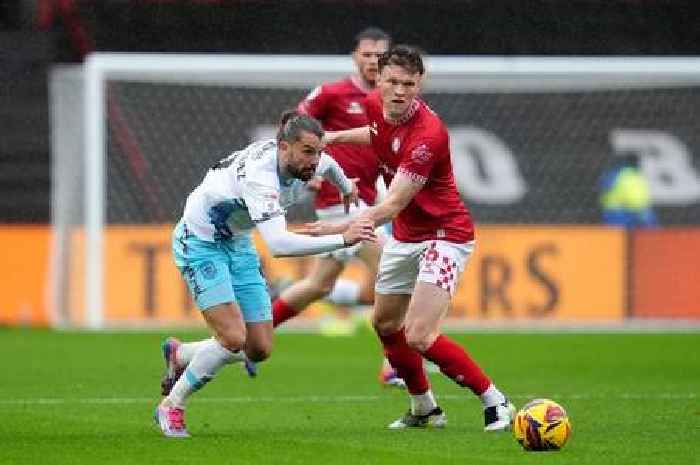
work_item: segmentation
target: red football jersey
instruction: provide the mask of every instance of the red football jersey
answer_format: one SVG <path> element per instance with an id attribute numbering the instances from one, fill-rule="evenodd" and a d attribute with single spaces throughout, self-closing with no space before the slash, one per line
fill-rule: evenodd
<path id="1" fill-rule="evenodd" d="M 474 226 L 469 212 L 460 198 L 454 179 L 450 156 L 448 131 L 440 118 L 421 99 L 416 99 L 403 119 L 397 123 L 387 122 L 383 116 L 380 97 L 377 91 L 368 96 L 366 103 L 373 148 L 379 159 L 381 171 L 388 185 L 398 171 L 425 185 L 393 221 L 393 234 L 396 239 L 405 242 L 418 242 L 437 239 L 458 243 L 463 243 L 474 239 Z"/>
<path id="2" fill-rule="evenodd" d="M 300 112 L 308 114 L 321 121 L 324 129 L 332 131 L 349 129 L 368 125 L 365 104 L 367 90 L 363 89 L 355 77 L 349 77 L 339 81 L 322 85 L 313 90 L 297 107 Z M 378 160 L 371 147 L 348 144 L 332 144 L 325 149 L 340 165 L 348 178 L 359 178 L 358 185 L 359 197 L 369 205 L 373 205 L 376 199 L 377 192 L 375 183 L 379 173 Z M 315 201 L 316 208 L 323 208 L 341 203 L 339 191 L 331 184 L 324 181 Z"/>

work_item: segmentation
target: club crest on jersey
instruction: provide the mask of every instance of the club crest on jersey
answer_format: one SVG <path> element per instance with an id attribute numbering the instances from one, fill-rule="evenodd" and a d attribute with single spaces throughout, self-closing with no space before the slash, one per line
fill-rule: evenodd
<path id="1" fill-rule="evenodd" d="M 217 271 L 216 267 L 212 261 L 207 260 L 200 265 L 200 271 L 205 279 L 209 280 L 213 280 L 217 275 Z"/>
<path id="2" fill-rule="evenodd" d="M 364 110 L 360 103 L 356 101 L 351 101 L 348 106 L 346 110 L 347 114 L 363 114 Z"/>
<path id="3" fill-rule="evenodd" d="M 392 142 L 392 146 L 391 147 L 393 152 L 396 153 L 397 153 L 400 147 L 400 139 L 397 137 L 395 137 Z"/>

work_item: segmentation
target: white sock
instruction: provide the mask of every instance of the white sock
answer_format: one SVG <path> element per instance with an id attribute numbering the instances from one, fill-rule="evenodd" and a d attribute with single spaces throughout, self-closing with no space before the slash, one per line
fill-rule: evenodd
<path id="1" fill-rule="evenodd" d="M 195 354 L 201 347 L 205 346 L 207 342 L 212 340 L 214 338 L 205 339 L 205 340 L 183 343 L 178 347 L 176 354 L 176 360 L 179 366 L 187 366 L 192 360 Z"/>
<path id="2" fill-rule="evenodd" d="M 415 415 L 424 415 L 428 413 L 434 409 L 437 405 L 436 401 L 433 394 L 430 389 L 423 394 L 415 395 L 411 395 L 411 412 Z"/>
<path id="3" fill-rule="evenodd" d="M 481 400 L 483 407 L 485 408 L 498 405 L 506 402 L 506 398 L 502 392 L 496 388 L 493 383 L 489 385 L 486 391 L 479 396 Z"/>
<path id="4" fill-rule="evenodd" d="M 235 352 L 230 351 L 221 345 L 217 340 L 213 338 L 198 342 L 199 348 L 183 373 L 177 381 L 165 401 L 174 407 L 184 408 L 186 400 L 192 393 L 200 389 L 213 378 L 222 367 L 228 364 L 244 360 L 244 352 L 239 350 Z"/>
<path id="5" fill-rule="evenodd" d="M 360 290 L 360 285 L 354 281 L 346 279 L 338 279 L 335 284 L 331 292 L 326 298 L 335 304 L 352 306 L 357 304 L 359 300 Z"/>

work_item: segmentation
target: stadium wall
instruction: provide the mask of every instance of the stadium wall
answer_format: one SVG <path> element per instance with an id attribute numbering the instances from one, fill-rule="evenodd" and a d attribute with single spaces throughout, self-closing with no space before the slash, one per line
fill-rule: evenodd
<path id="1" fill-rule="evenodd" d="M 49 276 L 48 272 L 49 260 L 50 228 L 44 225 L 0 225 L 0 242 L 4 245 L 0 258 L 0 267 L 3 271 L 3 276 L 0 282 L 0 326 L 7 325 L 20 325 L 45 326 L 49 323 L 46 293 Z"/>
<path id="2" fill-rule="evenodd" d="M 639 231 L 631 236 L 634 266 L 631 272 L 631 305 L 634 309 L 634 315 L 643 318 L 700 318 L 700 289 L 695 279 L 700 261 L 700 237 L 696 228 L 675 228 L 667 230 Z"/>
<path id="3" fill-rule="evenodd" d="M 620 229 L 595 226 L 525 226 L 481 225 L 479 231 L 477 251 L 464 275 L 449 316 L 464 324 L 480 323 L 515 324 L 525 322 L 568 323 L 621 323 L 630 318 L 700 320 L 700 291 L 691 278 L 700 259 L 700 228 L 674 228 L 626 232 Z M 106 325 L 130 327 L 167 325 L 200 325 L 201 321 L 171 260 L 170 251 L 170 225 L 111 226 L 106 230 Z M 48 325 L 51 319 L 47 301 L 50 228 L 42 226 L 0 226 L 0 240 L 11 245 L 4 250 L 1 265 L 6 272 L 0 302 L 0 325 Z M 269 279 L 295 279 L 303 275 L 309 259 L 273 259 L 256 236 Z M 71 314 L 69 320 L 76 324 L 84 323 L 82 291 L 84 273 L 76 268 L 66 294 Z M 69 258 L 77 266 L 82 263 L 83 233 L 77 232 L 70 238 L 74 255 Z M 348 278 L 358 278 L 362 272 L 358 264 L 345 271 Z M 307 322 L 322 312 L 321 305 L 306 313 Z"/>

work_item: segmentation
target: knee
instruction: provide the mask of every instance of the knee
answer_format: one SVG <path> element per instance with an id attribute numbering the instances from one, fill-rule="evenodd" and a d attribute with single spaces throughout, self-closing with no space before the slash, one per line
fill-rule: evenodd
<path id="1" fill-rule="evenodd" d="M 391 318 L 385 316 L 379 315 L 375 312 L 372 316 L 372 325 L 376 333 L 380 336 L 387 336 L 394 333 L 400 329 L 400 323 Z"/>
<path id="2" fill-rule="evenodd" d="M 322 298 L 326 296 L 331 292 L 333 288 L 334 282 L 327 282 L 321 281 L 310 277 L 306 277 L 302 282 L 306 292 L 312 294 L 313 299 L 318 299 Z"/>
<path id="3" fill-rule="evenodd" d="M 369 285 L 363 286 L 360 292 L 359 299 L 359 304 L 366 305 L 372 305 L 374 302 L 375 293 L 374 288 L 374 280 Z"/>
<path id="4" fill-rule="evenodd" d="M 252 347 L 247 347 L 245 351 L 247 357 L 251 360 L 255 362 L 261 362 L 267 359 L 271 355 L 272 349 L 271 343 L 270 345 L 256 345 Z"/>
<path id="5" fill-rule="evenodd" d="M 333 289 L 335 282 L 333 281 L 320 281 L 312 283 L 312 285 L 316 293 L 320 297 L 324 297 L 330 294 Z"/>
<path id="6" fill-rule="evenodd" d="M 407 325 L 405 331 L 406 339 L 408 346 L 417 351 L 422 353 L 428 350 L 436 338 L 431 332 L 417 325 Z"/>
<path id="7" fill-rule="evenodd" d="M 217 334 L 217 339 L 222 346 L 231 351 L 235 351 L 239 350 L 245 346 L 246 338 L 246 333 L 245 328 L 232 328 Z"/>

